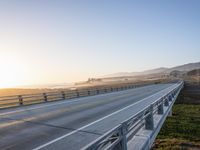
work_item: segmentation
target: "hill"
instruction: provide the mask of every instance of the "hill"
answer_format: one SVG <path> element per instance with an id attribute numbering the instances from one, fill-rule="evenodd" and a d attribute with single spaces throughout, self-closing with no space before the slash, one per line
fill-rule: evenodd
<path id="1" fill-rule="evenodd" d="M 200 69 L 195 69 L 186 73 L 188 74 L 186 75 L 191 76 L 200 76 Z"/>
<path id="2" fill-rule="evenodd" d="M 142 71 L 143 72 L 124 72 L 116 73 L 108 75 L 103 76 L 106 77 L 118 77 L 135 76 L 142 75 L 159 74 L 170 74 L 171 72 L 174 73 L 173 71 L 175 71 L 177 73 L 185 73 L 189 71 L 191 71 L 195 69 L 200 69 L 200 62 L 195 62 L 197 63 L 190 63 L 178 66 L 177 66 L 170 68 L 162 67 L 154 69 Z"/>

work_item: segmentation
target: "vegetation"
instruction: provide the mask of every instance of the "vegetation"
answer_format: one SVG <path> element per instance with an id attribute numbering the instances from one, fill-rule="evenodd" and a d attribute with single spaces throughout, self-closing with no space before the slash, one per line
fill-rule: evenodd
<path id="1" fill-rule="evenodd" d="M 158 137 L 159 138 L 163 139 L 164 138 L 176 138 L 185 139 L 191 141 L 196 141 L 200 140 L 200 105 L 190 105 L 182 104 L 178 104 L 174 106 L 173 111 L 173 115 L 167 119 Z"/>
<path id="2" fill-rule="evenodd" d="M 185 149 L 196 148 L 200 149 L 200 105 L 182 104 L 176 104 L 173 109 L 173 115 L 170 117 L 168 117 L 159 134 L 155 143 L 154 148 L 155 149 Z"/>

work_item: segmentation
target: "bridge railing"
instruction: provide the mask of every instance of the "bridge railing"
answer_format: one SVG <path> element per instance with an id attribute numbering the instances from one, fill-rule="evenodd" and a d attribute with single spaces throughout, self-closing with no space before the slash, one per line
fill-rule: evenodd
<path id="1" fill-rule="evenodd" d="M 21 106 L 39 103 L 53 101 L 61 100 L 70 99 L 81 97 L 96 95 L 106 93 L 112 92 L 125 90 L 147 85 L 151 84 L 153 83 L 145 83 L 141 84 L 125 84 L 112 86 L 96 87 L 87 88 L 77 89 L 69 90 L 71 89 L 59 91 L 53 92 L 48 92 L 32 94 L 17 95 L 9 96 L 1 96 L 0 99 L 0 108 L 5 108 L 12 107 Z"/>
<path id="2" fill-rule="evenodd" d="M 180 82 L 179 85 L 168 93 L 167 93 L 153 103 L 142 110 L 135 115 L 131 117 L 117 126 L 100 137 L 93 142 L 83 148 L 83 150 L 110 150 L 112 149 L 127 150 L 127 145 L 128 141 L 132 139 L 136 134 L 139 130 L 143 129 L 143 128 L 147 130 L 154 130 L 154 118 L 155 114 L 161 115 L 167 112 L 166 109 L 170 109 L 170 107 L 174 102 L 179 93 L 183 86 L 183 82 Z M 144 144 L 144 147 L 148 147 L 149 145 L 145 146 Z M 146 143 L 149 144 L 149 142 Z"/>

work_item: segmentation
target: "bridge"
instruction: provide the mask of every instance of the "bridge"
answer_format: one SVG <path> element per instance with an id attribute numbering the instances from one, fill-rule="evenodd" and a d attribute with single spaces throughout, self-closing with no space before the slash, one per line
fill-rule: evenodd
<path id="1" fill-rule="evenodd" d="M 31 149 L 36 150 L 77 150 L 81 149 L 86 150 L 109 149 L 120 149 L 124 150 L 129 149 L 150 149 L 159 131 L 167 116 L 170 115 L 172 107 L 179 93 L 183 86 L 183 82 L 181 81 L 175 83 L 143 85 L 142 86 L 130 85 L 122 87 L 111 87 L 103 89 L 93 89 L 82 91 L 76 91 L 76 90 L 68 92 L 63 91 L 59 93 L 45 93 L 38 95 L 21 95 L 9 97 L 4 97 L 0 98 L 0 107 L 3 107 L 0 110 L 0 149 L 4 149 L 27 150 Z M 28 104 L 33 102 L 38 104 L 30 105 Z M 41 104 L 41 98 L 43 102 Z M 12 107 L 18 105 L 18 107 Z"/>

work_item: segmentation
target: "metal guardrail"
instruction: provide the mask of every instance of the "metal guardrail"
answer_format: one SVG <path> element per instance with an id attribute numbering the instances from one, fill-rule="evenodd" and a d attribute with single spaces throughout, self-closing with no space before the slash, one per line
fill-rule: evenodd
<path id="1" fill-rule="evenodd" d="M 159 99 L 130 118 L 120 124 L 97 139 L 93 142 L 83 148 L 83 150 L 110 150 L 114 149 L 121 150 L 127 150 L 127 144 L 129 140 L 133 138 L 136 133 L 143 128 L 147 130 L 154 130 L 154 115 L 157 114 L 162 115 L 167 112 L 165 111 L 164 113 L 164 107 L 170 107 L 170 104 L 174 105 L 173 104 L 180 91 L 183 87 L 184 83 L 180 82 L 178 86 L 173 89 L 168 93 L 164 95 Z M 145 146 L 149 148 L 149 145 Z"/>
<path id="2" fill-rule="evenodd" d="M 86 89 L 87 88 L 83 89 L 67 90 L 66 90 L 54 92 L 50 92 L 33 94 L 18 95 L 8 96 L 4 96 L 0 97 L 0 108 L 4 108 L 20 106 L 33 104 L 45 102 L 61 100 L 76 98 L 81 97 L 96 95 L 106 93 L 112 92 L 125 90 L 128 89 L 132 89 L 138 87 L 148 85 L 153 83 L 145 83 L 143 84 L 128 84 L 120 86 L 116 86 L 98 87 L 94 87 Z"/>

